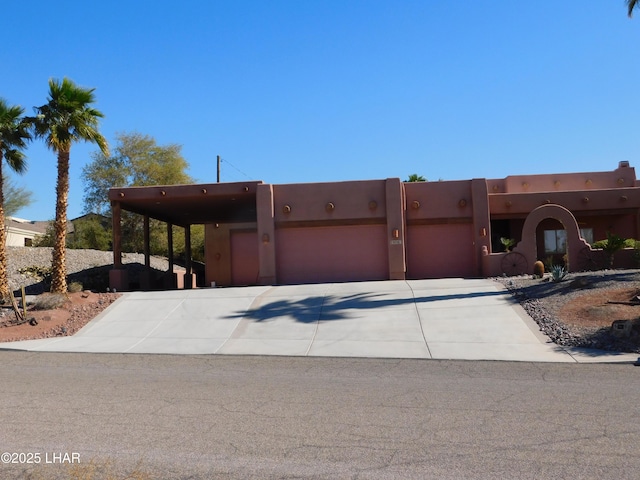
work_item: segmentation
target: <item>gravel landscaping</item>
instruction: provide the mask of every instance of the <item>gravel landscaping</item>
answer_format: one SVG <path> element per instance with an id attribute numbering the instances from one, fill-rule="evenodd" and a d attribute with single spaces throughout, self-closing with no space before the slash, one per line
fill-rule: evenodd
<path id="1" fill-rule="evenodd" d="M 640 352 L 640 301 L 636 298 L 640 293 L 640 270 L 605 270 L 596 272 L 582 272 L 570 273 L 560 282 L 552 282 L 549 273 L 542 280 L 531 275 L 511 277 L 500 277 L 493 279 L 503 284 L 548 337 L 558 345 L 594 348 L 613 351 L 632 352 Z M 627 335 L 621 335 L 611 326 L 615 320 L 630 322 L 631 328 Z"/>
<path id="2" fill-rule="evenodd" d="M 22 286 L 27 287 L 27 294 L 38 294 L 49 290 L 47 281 L 37 274 L 29 273 L 25 269 L 36 271 L 33 267 L 44 268 L 50 267 L 52 256 L 52 247 L 7 247 L 9 287 L 13 290 L 19 290 Z M 113 253 L 109 251 L 102 251 L 83 249 L 66 249 L 66 264 L 70 282 L 79 281 L 86 289 L 106 291 L 108 284 L 108 272 L 113 266 Z M 123 264 L 129 271 L 129 278 L 134 278 L 144 265 L 144 255 L 140 253 L 124 253 L 122 259 Z M 152 268 L 163 271 L 168 270 L 168 262 L 165 258 L 151 256 L 150 263 Z"/>

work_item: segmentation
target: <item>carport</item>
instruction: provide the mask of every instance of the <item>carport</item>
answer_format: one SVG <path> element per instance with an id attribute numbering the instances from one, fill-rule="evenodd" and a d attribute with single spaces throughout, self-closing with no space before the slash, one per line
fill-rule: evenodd
<path id="1" fill-rule="evenodd" d="M 166 223 L 169 267 L 162 281 L 162 288 L 191 288 L 196 286 L 191 259 L 191 225 L 210 225 L 240 223 L 257 223 L 256 194 L 261 181 L 251 182 L 177 185 L 167 186 L 119 187 L 110 189 L 109 194 L 112 210 L 114 267 L 110 273 L 110 286 L 120 291 L 130 289 L 129 280 L 122 263 L 122 211 L 128 211 L 141 215 L 143 219 L 145 270 L 139 286 L 144 290 L 152 288 L 154 283 L 150 262 L 150 247 L 149 224 L 150 219 L 156 219 Z M 174 272 L 173 226 L 185 228 L 185 271 L 184 278 L 179 278 Z"/>

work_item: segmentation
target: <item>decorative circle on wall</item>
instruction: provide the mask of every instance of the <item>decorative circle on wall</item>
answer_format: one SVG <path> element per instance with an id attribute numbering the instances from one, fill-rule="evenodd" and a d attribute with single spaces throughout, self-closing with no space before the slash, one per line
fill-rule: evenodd
<path id="1" fill-rule="evenodd" d="M 331 212 L 335 210 L 335 204 L 331 202 L 328 202 L 325 207 L 325 208 L 327 212 Z"/>
<path id="2" fill-rule="evenodd" d="M 458 206 L 461 208 L 463 208 L 467 206 L 467 200 L 465 199 L 461 199 L 460 201 L 459 199 Z"/>
<path id="3" fill-rule="evenodd" d="M 416 210 L 420 208 L 420 202 L 416 200 L 411 203 L 412 209 Z"/>
<path id="4" fill-rule="evenodd" d="M 284 205 L 282 209 L 283 213 L 288 214 L 291 212 L 291 206 L 287 204 L 285 205 Z"/>

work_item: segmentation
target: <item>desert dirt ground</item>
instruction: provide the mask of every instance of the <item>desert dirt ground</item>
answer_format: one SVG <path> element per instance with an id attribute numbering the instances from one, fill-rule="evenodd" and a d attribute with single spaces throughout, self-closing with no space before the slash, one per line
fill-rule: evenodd
<path id="1" fill-rule="evenodd" d="M 68 299 L 60 308 L 45 310 L 38 310 L 28 307 L 26 317 L 28 321 L 19 325 L 11 325 L 0 327 L 0 342 L 4 342 L 73 335 L 115 301 L 120 295 L 116 293 L 97 293 L 86 291 L 84 292 L 68 293 Z M 12 322 L 16 320 L 13 308 L 9 306 L 4 306 L 3 322 Z"/>

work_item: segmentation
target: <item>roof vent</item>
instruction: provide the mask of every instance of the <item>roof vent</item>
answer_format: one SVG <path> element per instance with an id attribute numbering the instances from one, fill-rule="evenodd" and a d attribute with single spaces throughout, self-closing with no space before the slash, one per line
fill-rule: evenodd
<path id="1" fill-rule="evenodd" d="M 619 162 L 619 168 L 624 168 L 629 167 L 629 161 L 624 160 Z"/>

